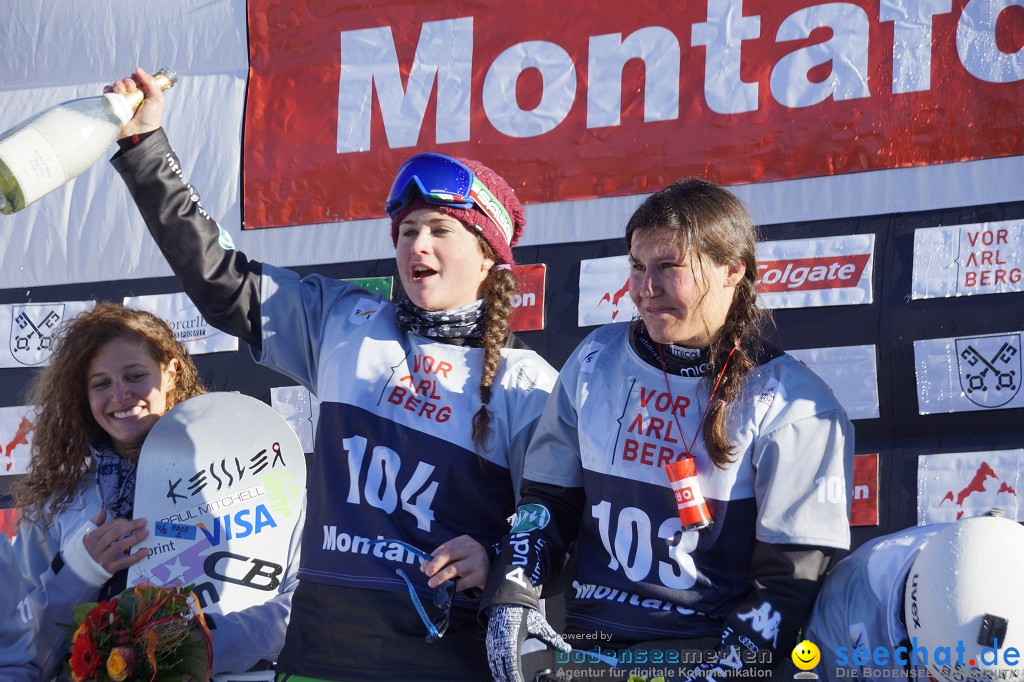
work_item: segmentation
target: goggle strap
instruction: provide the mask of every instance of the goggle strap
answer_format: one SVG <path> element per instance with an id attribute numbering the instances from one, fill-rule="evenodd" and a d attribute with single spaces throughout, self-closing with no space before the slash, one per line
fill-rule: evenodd
<path id="1" fill-rule="evenodd" d="M 413 605 L 418 615 L 428 631 L 429 636 L 436 639 L 442 636 L 437 627 L 433 624 L 425 610 L 412 582 L 401 568 L 396 568 L 395 571 L 401 577 L 405 583 Z"/>
<path id="2" fill-rule="evenodd" d="M 509 213 L 493 193 L 474 175 L 470 191 L 470 195 L 476 206 L 498 226 L 502 233 L 506 243 L 510 245 L 513 237 L 513 223 Z"/>

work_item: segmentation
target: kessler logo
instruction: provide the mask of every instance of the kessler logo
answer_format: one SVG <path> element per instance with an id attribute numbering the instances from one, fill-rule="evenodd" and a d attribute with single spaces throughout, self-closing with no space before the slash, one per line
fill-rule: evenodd
<path id="1" fill-rule="evenodd" d="M 848 288 L 857 286 L 860 281 L 871 254 L 856 254 L 847 256 L 829 256 L 761 261 L 758 265 L 759 281 L 757 287 L 759 293 L 768 293 Z"/>

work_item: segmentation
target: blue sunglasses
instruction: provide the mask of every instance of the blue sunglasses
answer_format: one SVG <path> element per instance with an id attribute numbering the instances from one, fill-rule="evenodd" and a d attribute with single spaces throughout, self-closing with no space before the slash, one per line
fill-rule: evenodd
<path id="1" fill-rule="evenodd" d="M 454 580 L 448 580 L 434 589 L 433 600 L 434 606 L 441 611 L 436 623 L 429 617 L 411 580 L 402 568 L 395 568 L 396 573 L 402 578 L 406 585 L 414 607 L 427 630 L 426 643 L 432 643 L 443 637 L 448 628 L 456 590 Z M 389 539 L 370 540 L 369 545 L 384 544 L 397 544 L 425 561 L 430 561 L 433 557 L 420 549 L 401 540 Z"/>
<path id="2" fill-rule="evenodd" d="M 431 204 L 466 209 L 476 207 L 486 215 L 500 228 L 507 243 L 511 243 L 513 232 L 513 222 L 508 211 L 488 188 L 480 181 L 469 167 L 453 158 L 434 153 L 422 153 L 409 158 L 398 170 L 386 203 L 385 209 L 390 218 L 419 198 Z"/>

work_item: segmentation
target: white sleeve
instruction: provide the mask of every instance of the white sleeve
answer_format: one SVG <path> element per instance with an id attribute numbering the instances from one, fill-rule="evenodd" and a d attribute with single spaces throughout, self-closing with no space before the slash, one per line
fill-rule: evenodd
<path id="1" fill-rule="evenodd" d="M 847 549 L 850 543 L 849 512 L 852 494 L 854 437 L 853 428 L 844 411 L 838 405 L 833 409 L 785 422 L 770 431 L 759 436 L 754 446 L 753 459 L 756 468 L 755 491 L 758 512 L 756 536 L 760 541 L 776 544 L 799 544 Z"/>
<path id="2" fill-rule="evenodd" d="M 60 561 L 55 563 L 59 570 L 55 572 L 51 564 L 61 550 L 57 523 L 47 528 L 23 518 L 13 548 L 27 587 L 26 605 L 35 625 L 36 662 L 43 674 L 43 679 L 48 679 L 59 671 L 65 658 L 68 634 L 59 624 L 71 622 L 74 608 L 81 603 L 94 601 L 99 597 L 100 588 L 84 580 Z"/>
<path id="3" fill-rule="evenodd" d="M 7 583 L 0 593 L 0 678 L 14 682 L 20 682 L 40 679 L 40 674 L 34 658 L 33 632 L 32 623 L 24 621 L 18 612 L 18 603 L 23 594 L 17 561 L 5 535 L 0 532 L 0 575 L 4 576 Z"/>
<path id="4" fill-rule="evenodd" d="M 542 413 L 526 456 L 523 479 L 564 487 L 583 487 L 583 475 L 578 426 L 578 415 L 574 400 L 576 383 L 574 379 L 578 374 L 578 368 L 572 358 L 563 369 Z"/>
<path id="5" fill-rule="evenodd" d="M 378 304 L 382 307 L 391 307 L 376 295 L 347 282 L 317 275 L 311 275 L 300 279 L 296 272 L 263 263 L 261 278 L 261 349 L 252 351 L 256 361 L 294 379 L 315 394 L 321 348 L 328 324 L 336 325 L 351 317 L 361 302 Z"/>

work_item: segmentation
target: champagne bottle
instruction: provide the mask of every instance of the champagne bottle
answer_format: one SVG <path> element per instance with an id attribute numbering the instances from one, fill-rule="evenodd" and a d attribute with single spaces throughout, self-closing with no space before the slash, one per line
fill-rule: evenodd
<path id="1" fill-rule="evenodd" d="M 124 94 L 111 93 L 64 102 L 39 113 L 0 135 L 0 213 L 9 214 L 20 210 L 79 175 L 101 158 L 116 138 L 119 131 L 131 118 L 143 101 L 143 93 L 137 89 Z M 163 69 L 153 76 L 163 91 L 171 87 L 178 80 L 174 71 Z"/>

